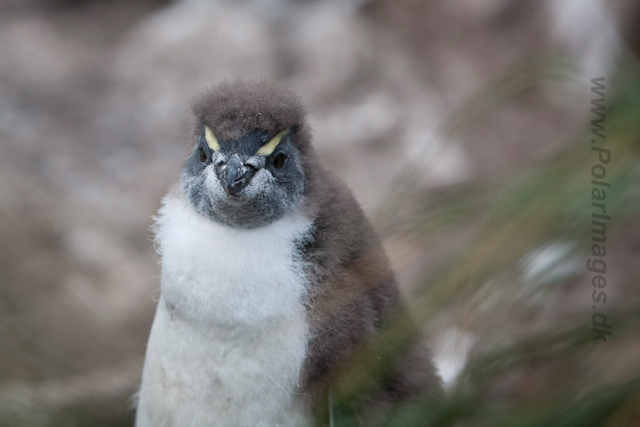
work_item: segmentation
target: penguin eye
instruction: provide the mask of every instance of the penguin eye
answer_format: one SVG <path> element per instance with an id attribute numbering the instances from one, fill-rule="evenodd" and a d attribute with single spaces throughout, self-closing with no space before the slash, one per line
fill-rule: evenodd
<path id="1" fill-rule="evenodd" d="M 199 150 L 199 157 L 201 162 L 204 163 L 206 162 L 207 158 L 206 153 L 202 147 L 200 147 Z"/>
<path id="2" fill-rule="evenodd" d="M 274 158 L 273 163 L 274 168 L 278 169 L 282 168 L 286 159 L 286 156 L 282 153 L 280 153 Z"/>

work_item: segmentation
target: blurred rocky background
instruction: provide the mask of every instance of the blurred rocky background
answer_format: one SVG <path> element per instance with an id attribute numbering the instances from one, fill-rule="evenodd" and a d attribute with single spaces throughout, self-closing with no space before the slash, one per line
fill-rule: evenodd
<path id="1" fill-rule="evenodd" d="M 606 77 L 608 105 L 634 89 L 635 59 L 640 52 L 640 7 L 631 0 L 287 0 L 0 0 L 0 426 L 132 426 L 131 396 L 138 385 L 146 340 L 159 291 L 159 271 L 149 229 L 160 200 L 188 156 L 189 101 L 202 87 L 227 79 L 264 77 L 294 88 L 307 104 L 318 150 L 327 164 L 348 183 L 384 237 L 404 290 L 430 333 L 438 365 L 452 395 L 474 383 L 478 394 L 538 414 L 551 413 L 538 400 L 569 392 L 573 399 L 557 400 L 559 414 L 599 384 L 619 385 L 639 374 L 637 333 L 626 332 L 638 320 L 640 262 L 639 177 L 637 128 L 619 144 L 611 174 L 618 178 L 610 207 L 614 217 L 607 240 L 610 284 L 606 308 L 616 336 L 606 343 L 591 342 L 591 280 L 584 263 L 588 257 L 590 158 L 588 131 L 592 105 L 591 78 Z M 640 391 L 633 387 L 601 414 L 536 423 L 524 424 L 483 417 L 476 394 L 458 425 L 640 425 Z M 511 357 L 496 373 L 492 350 L 513 345 L 521 359 Z M 488 358 L 494 362 L 490 378 L 479 386 L 470 379 Z M 424 425 L 418 417 L 389 421 L 389 425 Z M 638 96 L 623 104 L 630 112 L 640 104 Z"/>

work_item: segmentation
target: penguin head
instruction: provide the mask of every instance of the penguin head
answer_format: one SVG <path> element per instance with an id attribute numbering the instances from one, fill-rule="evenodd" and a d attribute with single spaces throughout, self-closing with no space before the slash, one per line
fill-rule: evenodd
<path id="1" fill-rule="evenodd" d="M 193 136 L 195 148 L 187 162 L 181 176 L 183 188 L 190 202 L 198 212 L 213 220 L 235 228 L 254 228 L 274 222 L 293 210 L 300 204 L 306 192 L 305 155 L 310 139 L 305 120 L 306 113 L 297 95 L 287 89 L 264 81 L 252 82 L 237 81 L 232 83 L 224 82 L 205 91 L 191 105 L 196 118 Z"/>

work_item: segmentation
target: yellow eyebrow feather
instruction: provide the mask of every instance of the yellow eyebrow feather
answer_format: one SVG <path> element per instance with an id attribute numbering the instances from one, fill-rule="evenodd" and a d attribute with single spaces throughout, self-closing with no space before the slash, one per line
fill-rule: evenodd
<path id="1" fill-rule="evenodd" d="M 220 146 L 218 142 L 218 141 L 209 127 L 205 125 L 204 128 L 205 134 L 205 138 L 210 149 L 214 151 L 220 151 Z"/>
<path id="2" fill-rule="evenodd" d="M 279 133 L 272 138 L 269 142 L 264 145 L 257 151 L 256 155 L 268 156 L 273 153 L 282 139 L 290 130 L 286 130 Z"/>

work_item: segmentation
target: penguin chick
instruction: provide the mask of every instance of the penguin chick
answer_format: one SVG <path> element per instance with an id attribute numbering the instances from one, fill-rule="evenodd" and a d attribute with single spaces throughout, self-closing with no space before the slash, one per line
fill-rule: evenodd
<path id="1" fill-rule="evenodd" d="M 288 89 L 262 81 L 222 83 L 203 92 L 191 106 L 196 119 L 192 139 L 195 147 L 182 172 L 180 181 L 164 198 L 156 222 L 156 239 L 161 257 L 161 294 L 148 342 L 136 417 L 136 427 L 303 426 L 313 423 L 314 409 L 325 405 L 331 384 L 360 346 L 366 344 L 400 305 L 397 284 L 379 239 L 354 198 L 344 184 L 322 166 L 311 144 L 311 134 L 300 99 Z M 369 399 L 370 403 L 395 401 L 426 392 L 437 393 L 440 385 L 429 355 L 408 357 L 412 364 L 399 364 Z"/>

